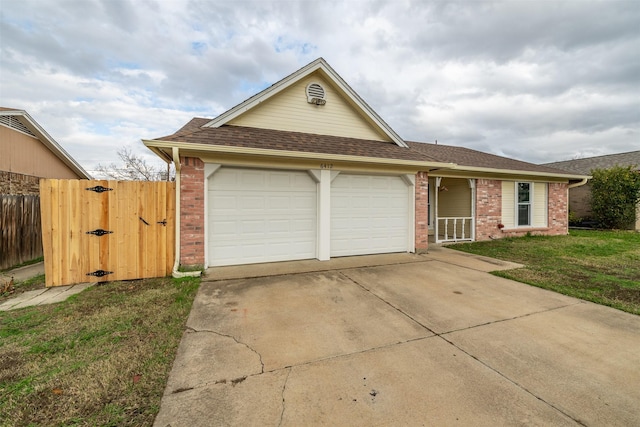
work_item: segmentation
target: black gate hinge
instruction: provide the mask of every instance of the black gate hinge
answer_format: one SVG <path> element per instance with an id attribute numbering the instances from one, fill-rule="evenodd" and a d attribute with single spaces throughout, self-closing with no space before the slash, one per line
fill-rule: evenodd
<path id="1" fill-rule="evenodd" d="M 86 234 L 92 234 L 100 237 L 101 236 L 108 234 L 112 234 L 114 232 L 112 231 L 101 229 L 97 229 L 95 230 L 86 232 Z"/>
<path id="2" fill-rule="evenodd" d="M 113 189 L 111 188 L 109 188 L 98 185 L 98 186 L 86 188 L 86 190 L 93 191 L 97 193 L 101 193 L 107 191 L 113 191 Z"/>
<path id="3" fill-rule="evenodd" d="M 87 276 L 103 277 L 109 274 L 111 274 L 114 272 L 110 271 L 100 270 L 96 270 L 96 271 L 89 273 L 87 273 Z"/>

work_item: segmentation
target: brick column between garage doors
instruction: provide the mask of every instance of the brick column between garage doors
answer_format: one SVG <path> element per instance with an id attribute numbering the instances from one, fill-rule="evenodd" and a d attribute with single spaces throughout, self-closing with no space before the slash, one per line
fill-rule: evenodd
<path id="1" fill-rule="evenodd" d="M 204 223 L 205 219 L 204 204 L 204 162 L 198 158 L 186 157 L 181 158 L 180 207 L 180 264 L 187 266 L 201 266 L 205 264 L 204 235 Z"/>
<path id="2" fill-rule="evenodd" d="M 428 248 L 428 174 L 427 172 L 419 172 L 416 174 L 415 185 L 415 249 L 416 253 L 425 253 Z"/>

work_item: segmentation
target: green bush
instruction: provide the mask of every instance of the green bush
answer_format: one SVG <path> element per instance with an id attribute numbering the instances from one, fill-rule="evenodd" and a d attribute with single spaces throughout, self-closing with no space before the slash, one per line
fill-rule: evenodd
<path id="1" fill-rule="evenodd" d="M 636 167 L 630 166 L 625 167 L 618 166 L 608 169 L 596 169 L 592 171 L 591 190 L 592 194 L 591 205 L 594 218 L 602 228 L 611 229 L 626 229 L 631 228 L 635 221 L 637 204 L 640 200 L 640 175 Z"/>

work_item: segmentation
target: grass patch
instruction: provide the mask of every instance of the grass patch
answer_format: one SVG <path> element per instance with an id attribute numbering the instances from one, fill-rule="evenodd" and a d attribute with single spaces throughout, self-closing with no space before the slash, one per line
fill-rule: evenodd
<path id="1" fill-rule="evenodd" d="M 62 303 L 32 307 L 0 313 L 0 426 L 55 425 L 107 425 L 130 426 L 151 425 L 157 413 L 166 382 L 199 282 L 198 278 L 174 279 L 163 278 L 121 282 L 114 282 L 92 287 Z"/>
<path id="2" fill-rule="evenodd" d="M 621 231 L 572 230 L 568 236 L 533 236 L 451 245 L 450 248 L 476 254 L 524 264 L 525 268 L 496 272 L 492 274 L 612 307 L 635 314 L 640 314 L 640 233 Z"/>

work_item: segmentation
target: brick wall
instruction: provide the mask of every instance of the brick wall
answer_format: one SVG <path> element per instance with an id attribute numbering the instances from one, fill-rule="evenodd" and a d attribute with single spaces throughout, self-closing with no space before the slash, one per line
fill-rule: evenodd
<path id="1" fill-rule="evenodd" d="M 502 222 L 502 214 L 501 210 L 502 202 L 501 197 L 502 181 L 496 180 L 486 180 L 478 179 L 476 186 L 476 241 L 507 237 L 517 237 L 530 233 L 536 235 L 564 235 L 568 233 L 568 185 L 563 183 L 548 183 L 548 226 L 542 228 L 538 227 L 504 230 L 498 229 L 497 225 Z"/>
<path id="2" fill-rule="evenodd" d="M 568 233 L 568 184 L 562 183 L 548 183 L 548 224 L 549 230 L 544 234 L 551 235 L 564 235 Z"/>
<path id="3" fill-rule="evenodd" d="M 502 181 L 498 180 L 476 179 L 476 208 L 475 212 L 476 218 L 476 230 L 475 239 L 478 241 L 486 240 L 503 236 L 498 226 L 502 220 Z"/>
<path id="4" fill-rule="evenodd" d="M 0 194 L 23 195 L 39 195 L 39 177 L 4 171 L 0 171 Z"/>
<path id="5" fill-rule="evenodd" d="M 415 180 L 415 249 L 416 253 L 423 253 L 427 251 L 428 247 L 428 196 L 428 172 L 417 172 Z"/>
<path id="6" fill-rule="evenodd" d="M 180 264 L 190 266 L 203 265 L 205 260 L 204 247 L 204 223 L 205 219 L 204 204 L 204 164 L 199 158 L 181 157 L 180 198 Z"/>

